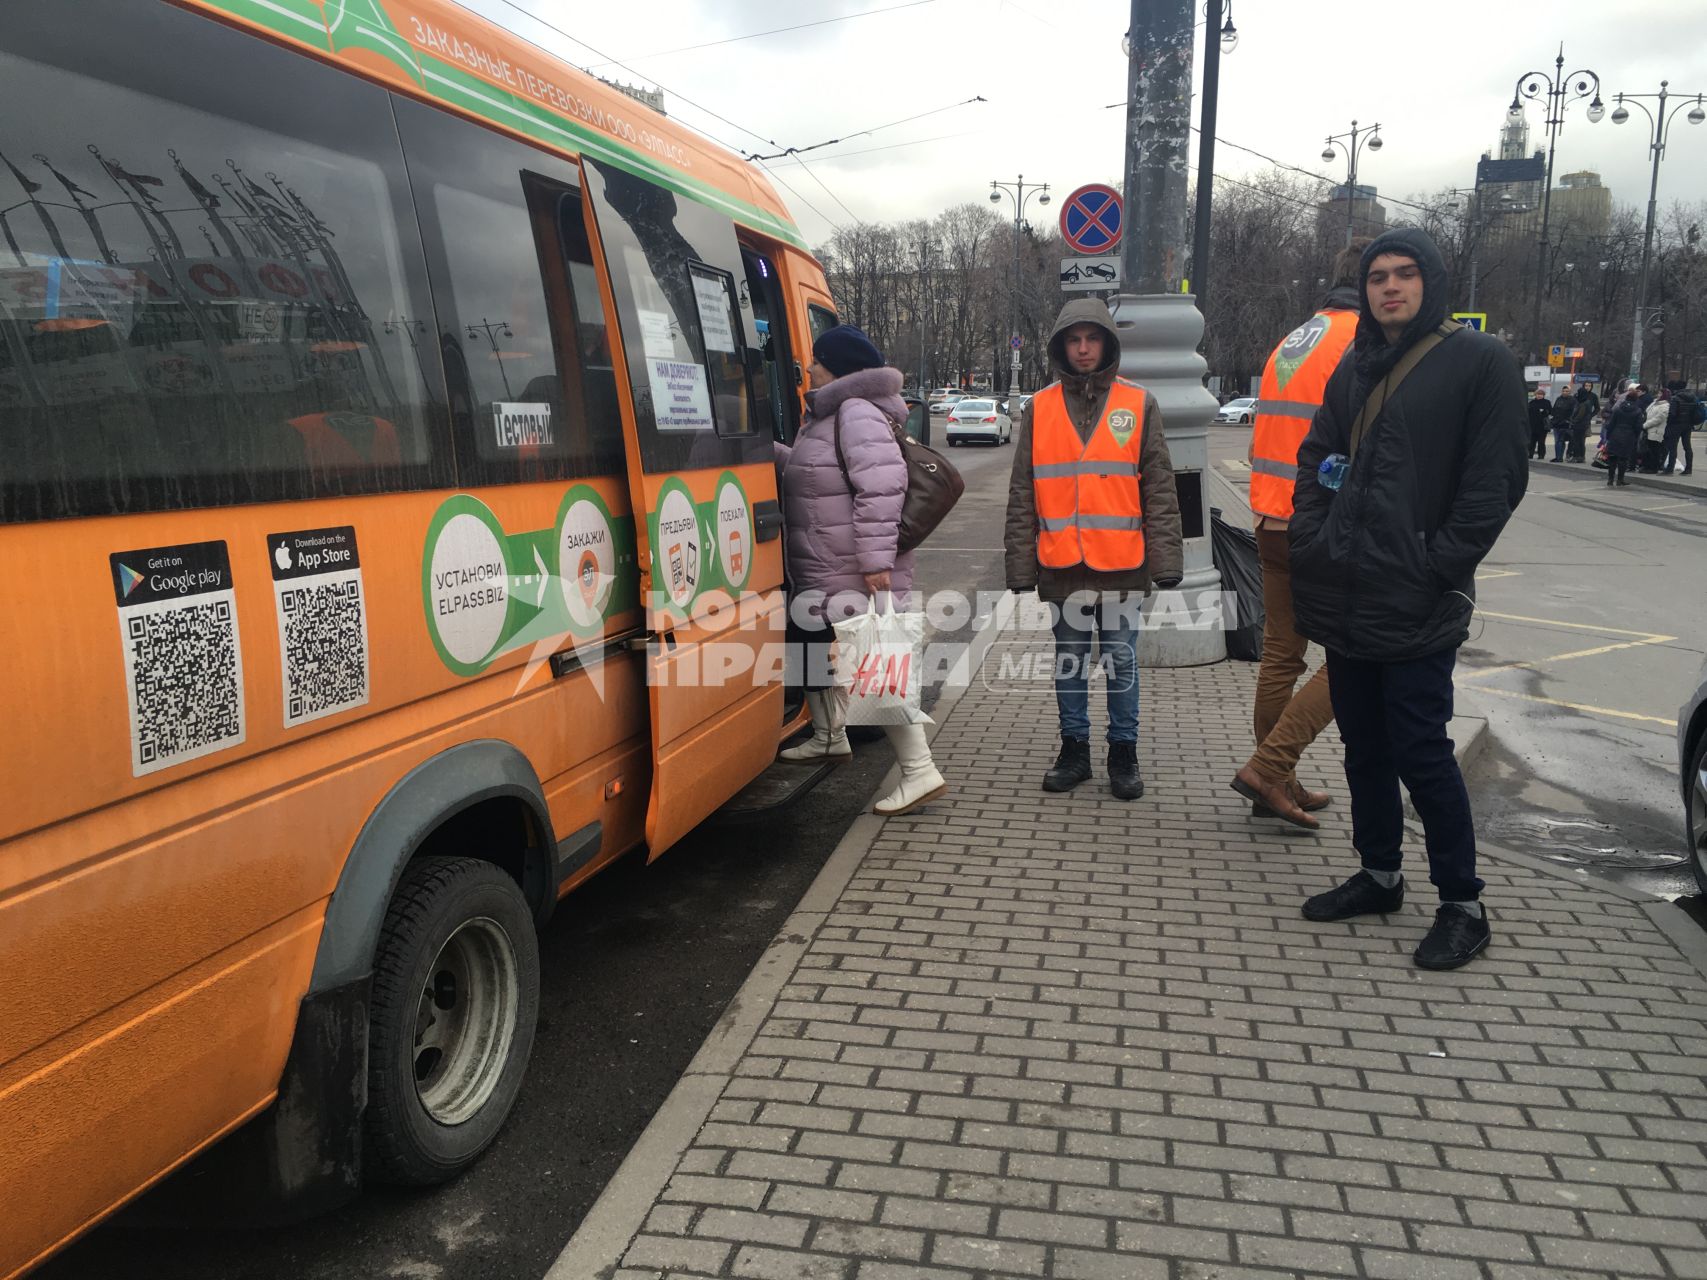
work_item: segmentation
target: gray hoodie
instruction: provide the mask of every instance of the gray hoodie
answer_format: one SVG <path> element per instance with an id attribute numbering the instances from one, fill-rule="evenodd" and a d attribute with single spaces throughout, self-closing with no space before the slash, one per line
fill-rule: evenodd
<path id="1" fill-rule="evenodd" d="M 1042 566 L 1037 561 L 1037 527 L 1031 433 L 1034 398 L 1023 413 L 1018 426 L 1004 537 L 1006 586 L 1018 592 L 1036 587 L 1041 600 L 1060 601 L 1077 592 L 1146 592 L 1152 584 L 1173 586 L 1183 574 L 1183 543 L 1177 495 L 1160 413 L 1153 397 L 1147 397 L 1140 458 L 1140 490 L 1145 530 L 1146 563 L 1136 570 L 1104 573 L 1080 565 L 1059 569 Z M 1068 302 L 1060 312 L 1049 339 L 1050 362 L 1063 392 L 1066 410 L 1081 438 L 1087 442 L 1101 419 L 1110 387 L 1119 369 L 1120 345 L 1111 313 L 1101 299 L 1087 298 Z M 1088 374 L 1073 373 L 1065 358 L 1063 335 L 1071 326 L 1089 321 L 1107 332 L 1104 365 Z"/>

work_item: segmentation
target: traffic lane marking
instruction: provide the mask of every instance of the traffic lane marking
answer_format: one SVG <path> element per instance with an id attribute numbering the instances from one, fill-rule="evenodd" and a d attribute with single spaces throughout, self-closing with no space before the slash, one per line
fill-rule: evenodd
<path id="1" fill-rule="evenodd" d="M 1638 640 L 1615 643 L 1554 655 L 1538 660 L 1507 663 L 1474 669 L 1465 675 L 1462 679 L 1471 680 L 1512 671 L 1540 671 L 1545 665 L 1590 657 L 1595 657 L 1627 649 L 1676 641 L 1676 636 L 1654 635 Z"/>
<path id="2" fill-rule="evenodd" d="M 1636 637 L 1645 643 L 1667 642 L 1676 638 L 1643 631 L 1632 630 L 1522 615 L 1507 614 L 1477 609 L 1478 613 L 1487 618 L 1611 634 Z"/>
<path id="3" fill-rule="evenodd" d="M 1652 723 L 1674 728 L 1676 724 L 1675 717 L 1667 718 L 1551 698 L 1546 696 L 1488 687 L 1477 687 L 1475 691 L 1478 696 L 1485 694 L 1546 705 L 1579 712 L 1639 722 Z"/>

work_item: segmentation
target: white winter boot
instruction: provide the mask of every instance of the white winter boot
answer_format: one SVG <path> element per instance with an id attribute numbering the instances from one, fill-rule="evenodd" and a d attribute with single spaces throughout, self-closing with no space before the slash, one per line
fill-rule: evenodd
<path id="1" fill-rule="evenodd" d="M 885 726 L 885 733 L 894 749 L 902 774 L 899 786 L 875 804 L 873 812 L 885 816 L 893 816 L 906 813 L 946 794 L 946 783 L 934 764 L 923 725 Z"/>
<path id="2" fill-rule="evenodd" d="M 812 737 L 798 746 L 780 751 L 778 759 L 793 762 L 808 762 L 831 758 L 851 757 L 852 749 L 839 715 L 840 707 L 830 691 L 808 691 L 805 696 L 811 714 Z"/>

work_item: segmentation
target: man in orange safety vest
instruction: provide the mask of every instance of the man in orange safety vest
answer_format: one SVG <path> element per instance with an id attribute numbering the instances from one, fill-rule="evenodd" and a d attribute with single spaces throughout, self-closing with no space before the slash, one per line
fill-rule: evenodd
<path id="1" fill-rule="evenodd" d="M 1329 804 L 1328 794 L 1306 790 L 1294 776 L 1299 757 L 1333 718 L 1325 663 L 1301 688 L 1294 688 L 1305 669 L 1306 640 L 1294 630 L 1287 529 L 1292 514 L 1298 450 L 1321 403 L 1327 381 L 1355 337 L 1359 312 L 1359 261 L 1368 238 L 1355 238 L 1335 259 L 1331 290 L 1316 313 L 1294 330 L 1271 353 L 1261 379 L 1251 441 L 1249 497 L 1262 572 L 1265 619 L 1262 654 L 1254 701 L 1255 752 L 1230 782 L 1233 789 L 1253 802 L 1253 816 L 1275 816 L 1302 828 L 1315 830 L 1320 824 L 1310 813 Z"/>
<path id="2" fill-rule="evenodd" d="M 1120 800 L 1137 800 L 1145 791 L 1137 756 L 1139 699 L 1136 642 L 1142 600 L 1151 587 L 1173 588 L 1184 576 L 1182 526 L 1170 459 L 1156 402 L 1140 385 L 1119 376 L 1121 353 L 1118 331 L 1106 305 L 1094 297 L 1069 301 L 1059 314 L 1047 346 L 1055 381 L 1037 393 L 1024 410 L 1017 431 L 1004 540 L 1007 585 L 1017 593 L 1035 588 L 1051 609 L 1056 651 L 1055 686 L 1063 747 L 1042 781 L 1044 791 L 1067 792 L 1091 777 L 1088 681 L 1093 632 L 1100 651 L 1099 667 L 1107 666 L 1109 791 Z"/>

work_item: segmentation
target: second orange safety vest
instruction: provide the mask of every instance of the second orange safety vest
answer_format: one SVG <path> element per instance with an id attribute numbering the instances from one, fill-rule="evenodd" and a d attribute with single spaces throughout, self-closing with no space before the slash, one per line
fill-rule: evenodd
<path id="1" fill-rule="evenodd" d="M 1329 309 L 1320 311 L 1288 335 L 1269 357 L 1260 384 L 1253 428 L 1249 502 L 1253 513 L 1288 521 L 1292 516 L 1298 452 L 1324 395 L 1327 382 L 1356 333 L 1358 312 L 1350 310 Z"/>
<path id="2" fill-rule="evenodd" d="M 1139 385 L 1116 378 L 1109 388 L 1105 409 L 1088 442 L 1082 440 L 1068 413 L 1059 382 L 1039 392 L 1031 404 L 1033 480 L 1038 519 L 1038 560 L 1044 567 L 1065 568 L 1080 564 L 1101 572 L 1135 570 L 1145 563 L 1140 464 L 1147 393 Z"/>

